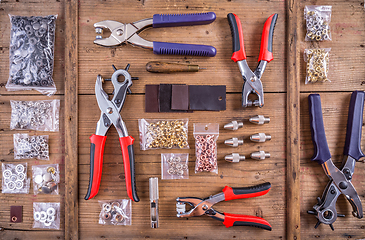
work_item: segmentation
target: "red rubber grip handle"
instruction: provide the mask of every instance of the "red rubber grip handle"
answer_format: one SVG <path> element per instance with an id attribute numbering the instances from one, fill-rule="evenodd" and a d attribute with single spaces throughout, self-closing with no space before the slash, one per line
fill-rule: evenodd
<path id="1" fill-rule="evenodd" d="M 262 184 L 250 187 L 237 188 L 233 188 L 226 186 L 225 187 L 222 191 L 224 192 L 225 200 L 226 201 L 237 199 L 249 198 L 256 197 L 264 195 L 269 192 L 271 188 L 271 184 L 268 182 Z"/>
<path id="2" fill-rule="evenodd" d="M 232 38 L 233 48 L 233 53 L 231 59 L 235 62 L 239 61 L 244 60 L 246 59 L 246 55 L 244 45 L 244 41 L 240 19 L 239 20 L 238 16 L 233 13 L 229 13 L 227 16 L 228 21 L 230 26 Z"/>
<path id="3" fill-rule="evenodd" d="M 130 136 L 125 136 L 127 137 L 123 137 L 119 138 L 120 142 L 123 159 L 125 175 L 126 188 L 129 198 L 136 202 L 139 202 L 139 198 L 138 198 L 136 190 L 135 175 L 135 168 L 134 151 L 133 146 L 134 138 Z"/>
<path id="4" fill-rule="evenodd" d="M 86 200 L 90 199 L 97 195 L 99 189 L 101 178 L 102 172 L 103 158 L 105 142 L 107 137 L 93 134 L 90 138 L 91 143 L 90 154 L 90 174 L 88 190 L 84 200 Z"/>
<path id="5" fill-rule="evenodd" d="M 260 52 L 258 61 L 264 60 L 265 61 L 269 62 L 273 60 L 273 56 L 272 49 L 273 40 L 274 28 L 277 20 L 278 14 L 273 14 L 265 22 L 262 34 Z"/>
<path id="6" fill-rule="evenodd" d="M 247 226 L 256 227 L 271 231 L 272 229 L 271 225 L 264 219 L 259 217 L 246 215 L 224 213 L 225 217 L 223 224 L 228 228 L 234 226 Z"/>

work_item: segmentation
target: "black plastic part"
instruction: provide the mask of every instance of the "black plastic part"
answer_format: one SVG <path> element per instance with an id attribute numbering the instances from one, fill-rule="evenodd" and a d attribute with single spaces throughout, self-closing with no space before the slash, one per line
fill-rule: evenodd
<path id="1" fill-rule="evenodd" d="M 265 191 L 271 188 L 271 183 L 269 182 L 265 182 L 267 183 L 260 184 L 255 186 L 239 188 L 232 188 L 234 194 L 237 195 L 242 195 L 256 193 L 260 192 Z"/>
<path id="2" fill-rule="evenodd" d="M 126 95 L 128 88 L 127 89 L 127 84 L 126 84 L 122 86 L 116 94 L 116 96 L 114 100 L 115 105 L 119 108 L 121 106 L 123 107 L 125 101 Z"/>
<path id="3" fill-rule="evenodd" d="M 344 156 L 350 156 L 357 161 L 361 158 L 365 156 L 361 149 L 361 141 L 362 131 L 363 117 L 364 101 L 365 93 L 362 91 L 354 91 L 351 96 L 350 104 L 349 107 L 347 127 L 346 138 L 344 150 Z"/>
<path id="4" fill-rule="evenodd" d="M 322 164 L 326 162 L 327 160 L 331 159 L 331 155 L 328 146 L 326 138 L 323 120 L 322 110 L 321 103 L 321 99 L 319 94 L 311 94 L 308 96 L 309 106 L 309 110 L 311 130 L 312 139 L 314 146 L 314 154 L 312 158 L 311 157 L 312 161 L 316 161 L 317 163 Z"/>
<path id="5" fill-rule="evenodd" d="M 240 45 L 239 32 L 236 20 L 235 15 L 231 13 L 230 12 L 227 16 L 227 17 L 229 24 L 231 32 L 232 38 L 232 44 L 233 52 L 236 52 L 240 50 Z"/>
<path id="6" fill-rule="evenodd" d="M 270 52 L 272 52 L 273 46 L 273 38 L 274 30 L 278 16 L 278 14 L 275 14 L 272 19 L 270 27 L 268 43 L 267 50 Z"/>
<path id="7" fill-rule="evenodd" d="M 87 193 L 84 199 L 87 200 L 90 198 L 91 191 L 92 187 L 93 179 L 94 161 L 95 145 L 94 143 L 91 143 L 90 152 L 90 171 L 89 184 Z"/>
<path id="8" fill-rule="evenodd" d="M 253 222 L 249 222 L 235 221 L 233 224 L 233 226 L 246 226 L 255 227 L 271 231 L 272 229 L 271 227 L 266 225 Z"/>
<path id="9" fill-rule="evenodd" d="M 135 175 L 135 167 L 134 150 L 133 145 L 129 145 L 128 147 L 128 151 L 130 164 L 130 171 L 131 181 L 132 193 L 133 199 L 135 202 L 139 202 L 140 200 L 137 194 L 136 186 Z"/>

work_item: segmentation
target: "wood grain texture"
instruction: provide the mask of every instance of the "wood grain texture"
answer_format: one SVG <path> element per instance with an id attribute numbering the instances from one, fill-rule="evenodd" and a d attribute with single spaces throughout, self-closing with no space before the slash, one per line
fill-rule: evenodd
<path id="1" fill-rule="evenodd" d="M 78 239 L 78 145 L 74 143 L 78 136 L 78 1 L 74 0 L 69 0 L 65 5 L 65 16 L 67 20 L 65 30 L 66 34 L 65 57 L 65 119 L 65 129 L 68 129 L 65 133 L 65 211 L 68 215 L 65 215 L 65 239 Z"/>
<path id="2" fill-rule="evenodd" d="M 300 49 L 299 40 L 301 36 L 299 33 L 298 29 L 300 21 L 298 16 L 299 8 L 299 1 L 293 0 L 289 0 L 287 3 L 287 80 L 287 124 L 286 126 L 287 146 L 286 152 L 287 162 L 286 186 L 287 192 L 287 220 L 286 225 L 287 239 L 294 240 L 300 239 L 300 212 L 297 210 L 300 209 L 300 160 L 300 131 L 298 127 L 300 123 L 300 104 L 299 99 L 300 83 L 299 85 L 300 77 Z"/>
<path id="3" fill-rule="evenodd" d="M 10 100 L 24 100 L 28 101 L 41 100 L 49 100 L 49 97 L 36 95 L 17 95 L 13 96 L 1 96 L 0 101 L 0 159 L 1 163 L 11 163 L 28 162 L 27 177 L 32 179 L 32 166 L 36 165 L 53 164 L 59 164 L 60 168 L 60 195 L 33 195 L 33 184 L 31 183 L 29 194 L 0 194 L 0 226 L 5 231 L 0 231 L 0 239 L 60 239 L 64 238 L 64 212 L 63 207 L 64 203 L 65 181 L 64 156 L 64 139 L 63 130 L 64 114 L 60 110 L 60 132 L 45 132 L 26 130 L 10 130 L 10 119 L 11 111 Z M 49 161 L 34 159 L 29 159 L 15 160 L 14 157 L 13 133 L 27 133 L 31 135 L 49 135 L 50 157 Z M 33 229 L 33 202 L 61 202 L 61 219 L 60 230 Z M 9 223 L 10 209 L 11 205 L 23 205 L 23 223 Z M 64 109 L 64 99 L 62 95 L 52 96 L 52 99 L 60 99 L 61 105 L 61 109 Z M 0 177 L 2 183 L 2 173 Z"/>
<path id="4" fill-rule="evenodd" d="M 240 94 L 227 94 L 227 110 L 220 112 L 204 112 L 171 114 L 167 113 L 144 113 L 144 95 L 128 95 L 121 114 L 131 136 L 137 138 L 134 144 L 136 163 L 136 176 L 137 192 L 142 201 L 132 204 L 132 226 L 124 227 L 105 226 L 97 224 L 100 211 L 98 200 L 128 198 L 125 186 L 122 158 L 116 130 L 112 126 L 108 133 L 105 147 L 103 171 L 99 193 L 95 198 L 87 201 L 83 199 L 86 193 L 89 179 L 89 159 L 90 149 L 89 136 L 95 131 L 96 123 L 99 117 L 99 110 L 95 97 L 91 95 L 79 95 L 79 187 L 79 226 L 81 239 L 118 238 L 121 234 L 127 238 L 140 239 L 144 238 L 163 239 L 225 239 L 229 238 L 248 239 L 262 239 L 285 238 L 285 120 L 285 101 L 286 97 L 284 93 L 266 95 L 267 104 L 263 109 L 251 108 L 243 110 L 240 106 Z M 218 211 L 259 216 L 265 218 L 274 227 L 272 232 L 250 227 L 233 227 L 226 229 L 220 222 L 205 216 L 186 219 L 180 219 L 176 217 L 175 201 L 176 197 L 185 197 L 192 196 L 204 198 L 221 191 L 225 185 L 235 187 L 256 185 L 267 181 L 271 182 L 272 190 L 266 195 L 252 199 L 242 199 L 219 203 L 215 207 Z M 138 118 L 189 118 L 189 150 L 157 150 L 141 151 L 139 147 Z M 189 180 L 160 180 L 159 184 L 160 202 L 160 227 L 156 229 L 150 229 L 148 177 L 160 177 L 161 161 L 160 154 L 166 152 L 180 152 L 189 153 Z M 218 141 L 218 174 L 208 173 L 194 174 L 195 155 L 194 150 L 193 123 L 204 122 L 220 122 L 220 135 Z M 272 134 L 272 140 L 264 143 L 251 143 L 248 136 L 259 131 Z M 248 118 L 260 113 L 271 117 L 271 123 L 260 126 L 249 123 Z M 229 163 L 224 161 L 224 156 L 233 152 L 239 152 L 245 155 L 248 159 L 237 164 Z M 245 137 L 246 144 L 237 148 L 228 147 L 223 144 L 224 140 L 232 137 Z M 235 119 L 244 120 L 244 128 L 237 131 L 224 130 L 222 125 Z M 259 161 L 249 159 L 250 152 L 263 150 L 271 153 L 271 158 Z M 276 112 L 271 111 L 275 106 Z"/>
<path id="5" fill-rule="evenodd" d="M 313 229 L 317 221 L 314 215 L 306 214 L 307 210 L 311 210 L 316 203 L 316 198 L 321 196 L 329 180 L 325 174 L 322 167 L 316 163 L 310 160 L 314 152 L 310 129 L 308 103 L 308 93 L 303 93 L 300 95 L 301 107 L 301 154 L 300 158 L 301 170 L 301 184 L 300 188 L 301 196 L 301 234 L 303 238 L 308 239 L 351 239 L 365 239 L 365 220 L 356 218 L 351 215 L 352 208 L 349 202 L 343 196 L 339 197 L 336 206 L 337 210 L 339 214 L 346 214 L 345 218 L 338 218 L 334 224 L 335 231 L 332 231 L 328 225 L 321 224 L 317 229 Z M 343 158 L 343 150 L 345 142 L 348 110 L 351 95 L 350 91 L 341 93 L 320 93 L 321 97 L 323 117 L 327 140 L 334 164 L 340 168 Z M 363 206 L 365 206 L 365 161 L 360 161 L 355 164 L 355 171 L 353 177 L 352 182 L 360 197 Z M 362 137 L 361 148 L 365 150 L 364 132 L 363 128 Z"/>

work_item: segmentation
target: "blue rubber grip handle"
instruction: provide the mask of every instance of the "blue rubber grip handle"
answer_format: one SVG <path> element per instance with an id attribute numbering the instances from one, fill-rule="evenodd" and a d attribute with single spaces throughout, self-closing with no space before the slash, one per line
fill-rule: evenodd
<path id="1" fill-rule="evenodd" d="M 349 107 L 347 127 L 346 138 L 344 150 L 344 156 L 350 156 L 357 161 L 361 158 L 365 156 L 361 149 L 361 139 L 362 131 L 363 117 L 364 101 L 365 93 L 362 91 L 354 91 L 351 96 L 351 98 Z"/>
<path id="2" fill-rule="evenodd" d="M 325 163 L 327 160 L 331 159 L 331 155 L 328 146 L 326 138 L 323 120 L 322 110 L 321 103 L 321 99 L 319 94 L 310 94 L 308 98 L 309 104 L 310 123 L 311 129 L 312 140 L 314 145 L 314 154 L 311 160 L 321 164 Z"/>
<path id="3" fill-rule="evenodd" d="M 160 42 L 153 42 L 153 52 L 156 54 L 183 55 L 199 56 L 210 57 L 214 57 L 216 54 L 216 49 L 212 46 L 205 45 L 183 44 L 176 43 Z"/>
<path id="4" fill-rule="evenodd" d="M 153 15 L 153 28 L 168 27 L 187 26 L 208 24 L 212 22 L 216 19 L 216 14 L 213 12 L 208 12 L 207 13 L 203 13 L 181 14 L 157 14 Z"/>

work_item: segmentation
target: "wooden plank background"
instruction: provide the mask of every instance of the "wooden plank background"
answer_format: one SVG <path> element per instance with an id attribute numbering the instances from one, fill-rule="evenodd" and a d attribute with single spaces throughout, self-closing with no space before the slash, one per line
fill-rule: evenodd
<path id="1" fill-rule="evenodd" d="M 331 152 L 336 163 L 340 162 L 344 143 L 348 106 L 351 90 L 364 90 L 364 7 L 362 1 L 243 1 L 197 1 L 189 0 L 91 1 L 81 0 L 77 2 L 79 7 L 78 52 L 78 142 L 79 225 L 78 238 L 83 239 L 115 238 L 194 239 L 284 239 L 288 237 L 308 239 L 320 238 L 324 239 L 365 238 L 365 221 L 351 217 L 351 206 L 341 197 L 338 204 L 339 212 L 346 214 L 346 218 L 338 219 L 334 226 L 336 230 L 332 232 L 328 226 L 313 227 L 316 221 L 313 216 L 306 214 L 321 194 L 328 180 L 320 166 L 309 161 L 313 151 L 308 122 L 307 95 L 313 91 L 321 93 L 326 132 Z M 94 84 L 98 73 L 108 79 L 113 71 L 110 64 L 115 64 L 117 68 L 124 68 L 127 63 L 131 63 L 130 74 L 140 79 L 132 85 L 132 95 L 128 95 L 121 114 L 131 136 L 135 137 L 136 171 L 137 189 L 141 201 L 132 205 L 132 226 L 104 226 L 98 224 L 99 207 L 98 200 L 127 198 L 124 179 L 124 173 L 117 133 L 113 128 L 109 131 L 105 149 L 103 174 L 99 194 L 92 200 L 84 201 L 89 178 L 89 136 L 94 132 L 100 112 L 94 94 Z M 320 43 L 321 47 L 331 47 L 330 72 L 331 83 L 304 85 L 305 65 L 300 55 L 300 77 L 292 77 L 299 80 L 300 92 L 300 191 L 300 209 L 287 209 L 286 186 L 288 161 L 296 161 L 287 156 L 286 138 L 288 110 L 287 106 L 290 76 L 287 72 L 289 49 L 286 45 L 289 33 L 288 20 L 290 6 L 298 6 L 299 36 L 304 36 L 303 7 L 307 4 L 333 4 L 332 24 L 332 42 Z M 157 13 L 189 13 L 215 11 L 218 19 L 210 25 L 146 30 L 140 35 L 148 40 L 212 45 L 217 48 L 217 56 L 213 58 L 182 56 L 155 56 L 152 51 L 127 45 L 111 48 L 106 48 L 92 44 L 95 37 L 93 23 L 108 19 L 127 23 L 150 17 Z M 54 98 L 61 98 L 61 118 L 64 119 L 64 100 L 69 93 L 65 91 L 64 49 L 65 43 L 65 5 L 71 3 L 60 1 L 0 1 L 1 36 L 0 43 L 1 100 L 0 115 L 0 156 L 2 162 L 12 162 L 12 134 L 16 132 L 9 130 L 10 99 L 48 99 L 34 91 L 7 93 L 4 87 L 8 74 L 8 48 L 10 25 L 7 14 L 34 15 L 58 14 L 57 24 L 54 80 L 59 90 Z M 274 60 L 270 62 L 262 78 L 265 92 L 265 107 L 261 109 L 254 108 L 242 109 L 240 94 L 243 82 L 236 63 L 230 60 L 232 49 L 230 29 L 226 17 L 231 11 L 241 18 L 249 67 L 256 67 L 263 24 L 269 15 L 279 13 L 274 35 Z M 249 186 L 265 182 L 270 181 L 273 189 L 267 194 L 258 198 L 229 201 L 218 204 L 215 208 L 220 211 L 264 217 L 274 227 L 272 232 L 246 227 L 234 227 L 226 229 L 221 223 L 208 217 L 180 219 L 175 216 L 175 198 L 185 196 L 206 197 L 222 190 L 226 184 L 232 187 Z M 144 85 L 170 83 L 227 85 L 227 110 L 222 112 L 168 113 L 144 113 Z M 63 220 L 60 231 L 32 229 L 32 201 L 52 201 L 56 199 L 30 195 L 29 199 L 19 195 L 0 194 L 0 225 L 4 230 L 0 235 L 0 239 L 56 239 L 65 238 Z M 189 118 L 189 150 L 139 150 L 138 118 Z M 148 177 L 160 177 L 160 155 L 164 152 L 179 152 L 190 153 L 189 166 L 190 176 L 188 180 L 160 180 L 160 228 L 151 230 L 149 216 Z M 194 155 L 193 122 L 220 122 L 220 136 L 218 140 L 219 174 L 194 173 Z M 154 74 L 145 71 L 145 63 L 156 60 L 198 64 L 208 69 L 196 73 Z M 51 143 L 51 163 L 60 163 L 64 180 L 64 124 L 60 133 L 50 133 Z M 238 151 L 248 157 L 252 151 L 264 150 L 270 152 L 272 157 L 263 161 L 246 160 L 237 164 L 224 162 L 224 155 Z M 364 204 L 365 192 L 363 163 L 357 163 L 353 182 Z M 20 224 L 8 223 L 10 205 L 20 204 L 24 206 L 24 222 Z M 263 144 L 252 143 L 247 139 L 250 134 L 264 132 L 272 135 L 272 140 Z M 286 226 L 296 226 L 288 223 L 287 216 L 293 212 L 300 213 L 300 236 Z M 261 126 L 253 125 L 247 122 L 248 117 L 261 114 L 271 117 L 271 123 Z M 236 149 L 223 145 L 224 140 L 236 136 L 245 138 L 245 144 Z M 223 129 L 223 125 L 235 119 L 244 120 L 244 128 L 234 132 Z M 297 40 L 301 55 L 305 48 L 319 45 L 302 41 L 302 37 Z M 61 194 L 57 200 L 64 206 L 65 183 L 61 183 Z M 110 94 L 112 86 L 106 84 L 105 88 Z M 30 165 L 39 163 L 32 160 L 26 160 Z"/>

